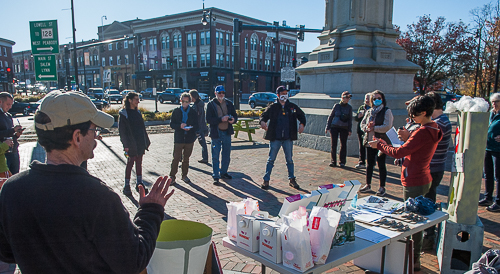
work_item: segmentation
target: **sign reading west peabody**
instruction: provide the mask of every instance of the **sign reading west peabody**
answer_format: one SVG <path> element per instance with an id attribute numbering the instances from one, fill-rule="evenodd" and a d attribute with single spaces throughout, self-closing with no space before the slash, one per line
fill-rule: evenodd
<path id="1" fill-rule="evenodd" d="M 59 53 L 58 31 L 57 26 L 57 20 L 49 20 L 45 21 L 30 21 L 30 30 L 31 42 L 32 54 L 49 53 Z"/>

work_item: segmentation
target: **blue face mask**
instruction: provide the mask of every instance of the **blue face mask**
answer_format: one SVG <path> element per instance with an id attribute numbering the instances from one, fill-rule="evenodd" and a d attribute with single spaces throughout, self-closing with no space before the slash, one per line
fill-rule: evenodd
<path id="1" fill-rule="evenodd" d="M 382 100 L 381 99 L 377 99 L 373 101 L 374 106 L 380 106 L 382 104 Z"/>

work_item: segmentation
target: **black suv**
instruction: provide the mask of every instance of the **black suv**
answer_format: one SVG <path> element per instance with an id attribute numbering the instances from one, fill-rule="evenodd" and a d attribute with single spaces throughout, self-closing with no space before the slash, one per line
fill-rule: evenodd
<path id="1" fill-rule="evenodd" d="M 180 100 L 180 96 L 183 92 L 183 90 L 179 88 L 168 88 L 163 92 L 158 94 L 158 101 L 163 104 L 165 102 L 169 101 L 175 104 L 179 104 Z"/>

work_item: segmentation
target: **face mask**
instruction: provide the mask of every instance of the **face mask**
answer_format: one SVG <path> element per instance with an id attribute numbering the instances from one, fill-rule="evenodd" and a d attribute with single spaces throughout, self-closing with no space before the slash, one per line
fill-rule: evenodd
<path id="1" fill-rule="evenodd" d="M 376 101 L 375 99 L 373 103 L 374 105 L 375 106 L 380 106 L 382 104 L 382 100 L 380 99 L 376 99 Z"/>
<path id="2" fill-rule="evenodd" d="M 286 101 L 288 99 L 288 95 L 280 95 L 280 97 L 279 97 L 281 101 Z"/>

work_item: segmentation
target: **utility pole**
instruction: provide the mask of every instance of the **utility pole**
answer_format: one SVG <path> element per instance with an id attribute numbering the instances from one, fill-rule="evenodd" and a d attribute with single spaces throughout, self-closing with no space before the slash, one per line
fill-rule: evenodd
<path id="1" fill-rule="evenodd" d="M 77 62 L 76 39 L 76 31 L 75 24 L 74 11 L 74 7 L 73 0 L 71 0 L 72 21 L 73 35 L 73 46 L 74 52 L 73 57 L 74 55 L 73 61 L 74 59 L 75 77 L 75 86 L 77 89 L 78 90 L 79 89 L 78 70 Z"/>

